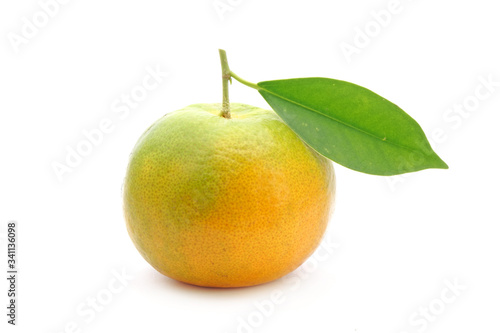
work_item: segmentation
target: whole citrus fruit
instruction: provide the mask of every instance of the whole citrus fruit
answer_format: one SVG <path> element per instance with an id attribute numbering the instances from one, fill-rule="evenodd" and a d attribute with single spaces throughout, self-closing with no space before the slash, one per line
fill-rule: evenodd
<path id="1" fill-rule="evenodd" d="M 261 284 L 281 277 L 299 267 L 318 246 L 327 225 L 332 208 L 335 192 L 335 178 L 332 163 L 308 147 L 274 112 L 242 104 L 231 104 L 231 120 L 220 116 L 220 104 L 196 104 L 166 115 L 153 124 L 140 138 L 131 155 L 124 185 L 124 208 L 128 231 L 134 243 L 144 258 L 158 271 L 174 279 L 199 286 L 222 287 L 237 287 Z"/>

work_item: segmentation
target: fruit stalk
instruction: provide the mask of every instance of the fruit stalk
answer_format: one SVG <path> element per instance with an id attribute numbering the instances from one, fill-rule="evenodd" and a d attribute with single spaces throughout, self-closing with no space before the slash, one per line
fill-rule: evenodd
<path id="1" fill-rule="evenodd" d="M 223 49 L 219 49 L 219 53 L 220 57 L 222 73 L 223 93 L 222 109 L 220 115 L 225 118 L 230 119 L 231 117 L 230 111 L 229 92 L 229 83 L 231 80 L 231 72 L 228 63 L 226 53 Z"/>

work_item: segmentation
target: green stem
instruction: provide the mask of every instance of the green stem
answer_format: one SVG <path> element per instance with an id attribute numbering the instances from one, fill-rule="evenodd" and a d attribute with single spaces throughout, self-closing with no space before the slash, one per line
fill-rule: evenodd
<path id="1" fill-rule="evenodd" d="M 220 57 L 222 73 L 223 92 L 223 96 L 222 109 L 220 115 L 225 118 L 230 119 L 231 117 L 230 111 L 229 92 L 229 81 L 231 81 L 231 72 L 228 63 L 226 53 L 223 49 L 219 49 L 219 53 Z"/>
<path id="2" fill-rule="evenodd" d="M 258 85 L 245 80 L 235 74 L 234 72 L 230 71 L 230 73 L 231 77 L 235 78 L 237 81 L 245 85 L 254 89 L 259 90 L 260 88 Z"/>
<path id="3" fill-rule="evenodd" d="M 220 57 L 222 73 L 223 93 L 223 97 L 222 108 L 219 116 L 229 119 L 231 119 L 230 107 L 229 96 L 229 83 L 232 82 L 231 78 L 234 77 L 238 81 L 243 84 L 254 89 L 258 90 L 261 88 L 256 84 L 252 83 L 241 78 L 231 71 L 229 67 L 225 50 L 219 49 L 219 53 Z"/>

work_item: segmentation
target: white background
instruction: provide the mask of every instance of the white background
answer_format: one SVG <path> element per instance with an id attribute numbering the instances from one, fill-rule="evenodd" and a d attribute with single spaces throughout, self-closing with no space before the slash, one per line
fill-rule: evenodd
<path id="1" fill-rule="evenodd" d="M 2 270 L 6 272 L 5 231 L 8 220 L 19 222 L 19 268 L 18 327 L 6 325 L 7 281 L 1 278 L 1 327 L 13 332 L 109 332 L 419 332 L 499 332 L 500 292 L 499 163 L 500 86 L 496 85 L 487 97 L 476 99 L 475 92 L 488 93 L 480 78 L 500 81 L 499 62 L 500 56 L 498 8 L 492 0 L 460 1 L 400 0 L 399 11 L 381 28 L 371 13 L 390 8 L 390 0 L 289 1 L 221 0 L 231 8 L 220 16 L 210 0 L 187 1 L 75 0 L 59 5 L 59 9 L 38 32 L 14 48 L 12 36 L 22 36 L 22 27 L 42 10 L 36 0 L 19 0 L 0 3 L 0 205 Z M 218 48 L 226 48 L 232 71 L 252 82 L 293 77 L 322 76 L 350 81 L 369 88 L 402 107 L 419 122 L 430 139 L 441 130 L 440 140 L 433 140 L 434 149 L 450 165 L 450 170 L 428 170 L 402 178 L 387 178 L 365 175 L 337 166 L 337 208 L 325 237 L 339 246 L 312 258 L 308 265 L 287 278 L 257 287 L 228 290 L 206 289 L 181 284 L 160 275 L 143 260 L 128 237 L 122 213 L 121 189 L 129 154 L 140 134 L 153 122 L 166 113 L 197 102 L 220 102 L 221 90 Z M 84 138 L 83 132 L 97 128 L 103 119 L 111 119 L 114 129 L 60 181 L 52 168 L 54 162 L 64 163 L 68 146 L 74 149 Z M 124 118 L 113 112 L 112 104 L 141 84 L 148 66 L 168 72 L 168 77 Z M 230 89 L 231 100 L 266 107 L 258 92 L 234 82 Z M 124 273 L 132 277 L 122 289 L 113 276 Z M 340 46 L 359 45 L 357 53 L 347 58 Z M 107 304 L 95 311 L 86 303 L 96 297 Z M 283 294 L 279 304 L 268 305 L 272 293 L 277 290 Z M 464 103 L 472 105 L 461 115 L 448 109 Z M 359 29 L 371 28 L 369 42 L 360 39 Z M 448 284 L 457 283 L 466 290 L 448 291 Z M 428 318 L 419 314 L 430 306 Z"/>

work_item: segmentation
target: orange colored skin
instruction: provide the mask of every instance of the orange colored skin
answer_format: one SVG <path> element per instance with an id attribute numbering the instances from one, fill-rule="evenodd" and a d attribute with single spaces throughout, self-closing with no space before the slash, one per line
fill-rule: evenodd
<path id="1" fill-rule="evenodd" d="M 219 117 L 219 105 L 197 105 L 169 114 L 158 121 L 141 137 L 132 154 L 124 187 L 124 209 L 129 234 L 142 255 L 153 267 L 166 276 L 191 284 L 210 287 L 239 287 L 255 285 L 275 280 L 291 272 L 303 263 L 319 245 L 332 211 L 335 192 L 335 178 L 331 162 L 308 147 L 273 112 L 241 104 L 232 104 L 232 120 Z"/>

